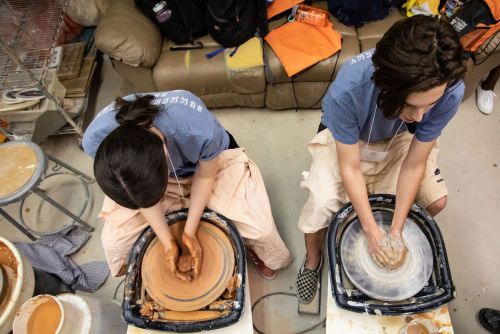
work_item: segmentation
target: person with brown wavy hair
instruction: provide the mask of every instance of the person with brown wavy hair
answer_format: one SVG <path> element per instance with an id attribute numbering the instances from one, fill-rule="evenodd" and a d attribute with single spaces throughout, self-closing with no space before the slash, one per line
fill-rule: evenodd
<path id="1" fill-rule="evenodd" d="M 313 299 L 322 263 L 321 251 L 326 230 L 334 214 L 346 203 L 352 202 L 360 221 L 367 240 L 370 253 L 377 264 L 387 269 L 397 268 L 404 260 L 406 252 L 402 232 L 406 217 L 413 203 L 417 202 L 434 217 L 445 207 L 448 193 L 442 174 L 436 163 L 439 136 L 458 109 L 464 90 L 463 78 L 466 70 L 462 57 L 462 48 L 454 30 L 446 21 L 436 17 L 418 15 L 397 22 L 388 30 L 377 44 L 375 49 L 367 50 L 344 63 L 322 102 L 323 113 L 318 134 L 313 138 L 308 147 L 313 157 L 310 171 L 300 186 L 311 192 L 300 214 L 299 228 L 305 234 L 306 256 L 297 278 L 298 297 L 300 302 L 307 303 Z M 388 234 L 382 230 L 374 219 L 367 195 L 374 193 L 395 194 L 397 199 L 391 229 Z"/>

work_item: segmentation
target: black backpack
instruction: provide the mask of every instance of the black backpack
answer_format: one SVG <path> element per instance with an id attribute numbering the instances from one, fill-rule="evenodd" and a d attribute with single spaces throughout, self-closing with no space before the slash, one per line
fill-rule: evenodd
<path id="1" fill-rule="evenodd" d="M 386 17 L 391 10 L 393 6 L 400 5 L 406 1 L 399 0 L 328 0 L 328 10 L 344 24 L 358 27 L 365 23 L 380 20 Z"/>
<path id="2" fill-rule="evenodd" d="M 266 6 L 266 0 L 206 0 L 206 6 L 205 21 L 209 31 L 214 40 L 225 47 L 230 47 L 239 46 L 255 35 L 257 30 L 262 37 L 268 33 Z"/>
<path id="3" fill-rule="evenodd" d="M 162 34 L 177 44 L 192 43 L 195 38 L 203 36 L 207 34 L 207 29 L 204 20 L 206 5 L 206 1 L 200 0 L 166 0 L 167 6 L 171 11 L 171 15 L 169 19 L 164 22 L 160 23 L 156 18 L 153 8 L 160 0 L 134 0 L 134 2 L 141 12 L 150 18 L 158 27 Z"/>

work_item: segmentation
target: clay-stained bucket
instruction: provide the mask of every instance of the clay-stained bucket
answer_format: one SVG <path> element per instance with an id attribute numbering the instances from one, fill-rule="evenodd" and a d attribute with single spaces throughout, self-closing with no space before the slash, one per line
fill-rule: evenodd
<path id="1" fill-rule="evenodd" d="M 121 318 L 121 309 L 120 304 L 113 300 L 105 300 L 91 296 L 66 293 L 55 297 L 48 295 L 41 295 L 34 297 L 26 302 L 21 308 L 14 319 L 14 324 L 13 328 L 14 334 L 91 334 L 95 333 L 118 334 L 122 334 L 126 333 L 127 327 Z M 57 304 L 60 309 L 60 322 L 55 330 L 37 328 L 36 331 L 30 330 L 34 326 L 33 319 L 30 324 L 30 319 L 36 313 L 37 307 L 49 301 Z"/>
<path id="2" fill-rule="evenodd" d="M 11 332 L 14 318 L 18 309 L 29 299 L 33 296 L 34 286 L 35 286 L 34 273 L 29 259 L 21 254 L 13 244 L 8 240 L 0 236 L 0 248 L 7 247 L 9 251 L 3 250 L 1 251 L 5 253 L 10 252 L 15 259 L 7 261 L 9 263 L 0 263 L 4 266 L 4 270 L 7 275 L 4 277 L 4 281 L 9 279 L 9 288 L 4 293 L 4 301 L 0 307 L 0 334 L 6 334 Z"/>
<path id="3" fill-rule="evenodd" d="M 60 334 L 64 324 L 64 309 L 60 301 L 56 297 L 49 295 L 39 295 L 30 299 L 23 304 L 15 316 L 13 326 L 13 334 L 35 334 L 39 333 L 50 334 Z"/>

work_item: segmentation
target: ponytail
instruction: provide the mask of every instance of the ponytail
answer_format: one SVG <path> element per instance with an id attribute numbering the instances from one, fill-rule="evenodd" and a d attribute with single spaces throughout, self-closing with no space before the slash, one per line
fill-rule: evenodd
<path id="1" fill-rule="evenodd" d="M 118 108 L 118 111 L 116 115 L 116 120 L 120 125 L 124 125 L 127 121 L 141 127 L 148 128 L 152 126 L 155 116 L 160 112 L 160 108 L 152 103 L 154 96 L 149 94 L 144 96 L 136 95 L 134 101 L 128 101 L 120 97 L 115 100 L 115 103 Z"/>

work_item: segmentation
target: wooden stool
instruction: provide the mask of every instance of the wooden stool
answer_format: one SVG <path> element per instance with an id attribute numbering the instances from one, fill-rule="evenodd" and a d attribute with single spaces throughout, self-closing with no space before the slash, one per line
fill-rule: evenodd
<path id="1" fill-rule="evenodd" d="M 41 235 L 48 234 L 35 231 L 29 228 L 25 222 L 23 216 L 23 207 L 25 199 L 31 194 L 35 194 L 45 201 L 52 205 L 66 215 L 73 219 L 72 224 L 78 223 L 89 232 L 95 230 L 80 218 L 87 206 L 89 198 L 89 190 L 88 183 L 94 182 L 93 179 L 61 161 L 51 156 L 44 153 L 39 146 L 32 142 L 26 141 L 14 141 L 0 144 L 0 213 L 0 214 L 32 240 L 37 239 L 33 234 Z M 83 207 L 80 213 L 76 215 L 71 212 L 52 198 L 48 196 L 44 190 L 39 187 L 40 183 L 45 179 L 54 175 L 68 174 L 79 178 L 84 186 L 86 197 Z M 20 210 L 20 222 L 17 221 L 1 208 L 1 206 L 21 201 Z M 56 164 L 52 172 L 47 173 L 48 161 L 49 160 Z M 59 171 L 61 167 L 71 172 Z"/>

